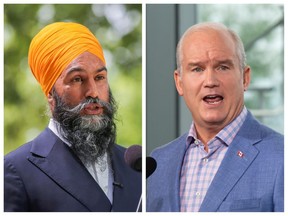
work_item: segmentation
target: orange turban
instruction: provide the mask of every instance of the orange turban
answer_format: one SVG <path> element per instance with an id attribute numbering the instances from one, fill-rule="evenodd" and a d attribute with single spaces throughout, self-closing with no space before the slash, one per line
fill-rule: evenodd
<path id="1" fill-rule="evenodd" d="M 77 23 L 65 22 L 56 22 L 45 27 L 34 37 L 30 45 L 28 59 L 31 70 L 36 79 L 40 84 L 42 89 L 46 96 L 48 95 L 59 76 L 74 59 L 81 54 L 87 51 L 97 56 L 105 65 L 105 60 L 102 48 L 99 42 L 89 29 L 82 25 Z"/>

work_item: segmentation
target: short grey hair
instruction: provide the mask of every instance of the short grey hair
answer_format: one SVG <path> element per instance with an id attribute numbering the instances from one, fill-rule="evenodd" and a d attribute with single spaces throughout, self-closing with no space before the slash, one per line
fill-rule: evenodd
<path id="1" fill-rule="evenodd" d="M 177 70 L 181 73 L 181 62 L 182 58 L 181 54 L 183 41 L 187 35 L 191 33 L 203 30 L 207 30 L 210 29 L 218 31 L 223 31 L 228 33 L 232 38 L 235 44 L 237 57 L 239 61 L 241 71 L 242 69 L 243 71 L 246 65 L 246 56 L 243 43 L 241 39 L 236 32 L 226 27 L 224 24 L 211 22 L 203 22 L 205 23 L 201 23 L 194 25 L 187 29 L 180 39 L 177 46 L 176 55 Z"/>

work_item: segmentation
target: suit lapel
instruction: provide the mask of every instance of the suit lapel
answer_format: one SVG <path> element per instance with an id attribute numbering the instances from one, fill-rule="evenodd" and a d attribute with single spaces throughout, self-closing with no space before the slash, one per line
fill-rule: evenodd
<path id="1" fill-rule="evenodd" d="M 215 212 L 229 193 L 233 188 L 238 181 L 243 175 L 254 160 L 257 156 L 259 152 L 253 145 L 261 140 L 259 134 L 262 134 L 258 130 L 259 126 L 254 119 L 253 121 L 249 112 L 246 120 L 234 140 L 229 147 L 227 152 L 212 182 L 209 188 L 203 201 L 199 211 Z M 249 136 L 249 139 L 244 138 Z"/>
<path id="2" fill-rule="evenodd" d="M 105 194 L 78 158 L 73 154 L 68 146 L 64 143 L 47 128 L 35 141 L 31 150 L 33 154 L 28 159 L 43 172 L 45 173 L 58 184 L 68 193 L 85 206 L 90 211 L 111 211 L 111 205 L 109 200 Z"/>

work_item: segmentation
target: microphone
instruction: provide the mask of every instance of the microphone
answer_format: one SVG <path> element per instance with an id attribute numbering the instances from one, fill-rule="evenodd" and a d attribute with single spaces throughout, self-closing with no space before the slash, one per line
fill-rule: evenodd
<path id="1" fill-rule="evenodd" d="M 142 172 L 142 146 L 138 145 L 133 145 L 129 147 L 128 147 L 125 152 L 124 154 L 124 158 L 127 165 L 128 165 L 134 170 L 138 172 Z M 156 170 L 157 164 L 154 158 L 150 157 L 146 157 L 146 178 L 147 178 Z M 142 194 L 141 196 L 138 203 L 136 211 L 137 212 L 141 211 L 142 207 Z"/>
<path id="2" fill-rule="evenodd" d="M 127 165 L 128 165 L 134 170 L 138 172 L 142 172 L 142 146 L 138 145 L 133 145 L 126 149 L 124 156 L 125 161 Z M 149 156 L 147 157 L 146 158 L 146 178 L 147 178 L 156 170 L 157 164 L 155 159 Z"/>
<path id="3" fill-rule="evenodd" d="M 134 170 L 138 172 L 142 172 L 142 146 L 138 145 L 133 145 L 126 149 L 124 156 L 125 161 L 127 165 L 128 165 Z"/>
<path id="4" fill-rule="evenodd" d="M 142 172 L 142 146 L 138 145 L 133 145 L 129 147 L 128 147 L 125 152 L 124 155 L 124 159 L 127 165 L 133 169 L 134 170 L 138 172 Z M 142 194 L 139 199 L 138 206 L 137 204 L 136 212 L 138 212 L 142 211 Z"/>
<path id="5" fill-rule="evenodd" d="M 157 163 L 155 159 L 152 157 L 148 157 L 150 156 L 146 157 L 146 179 L 155 171 L 157 167 Z"/>

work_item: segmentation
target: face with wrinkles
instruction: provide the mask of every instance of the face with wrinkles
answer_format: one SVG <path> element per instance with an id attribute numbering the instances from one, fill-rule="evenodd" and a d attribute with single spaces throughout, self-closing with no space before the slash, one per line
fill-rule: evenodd
<path id="1" fill-rule="evenodd" d="M 203 29 L 195 32 L 191 32 L 184 38 L 180 53 L 181 71 L 176 70 L 174 73 L 175 82 L 178 93 L 183 97 L 192 115 L 196 129 L 215 129 L 219 131 L 232 121 L 236 117 L 240 114 L 244 105 L 244 92 L 248 87 L 250 80 L 250 68 L 248 67 L 242 70 L 237 56 L 235 43 L 229 33 L 217 30 L 209 29 Z"/>

